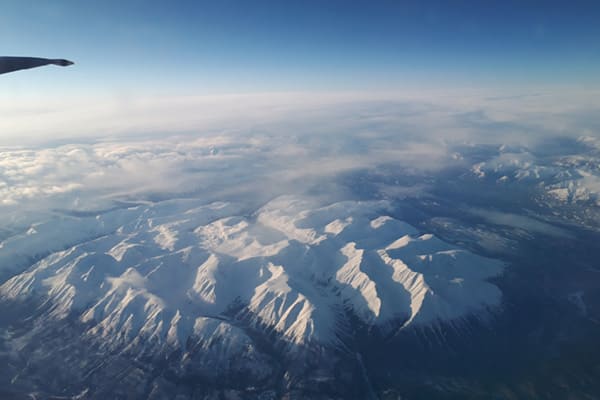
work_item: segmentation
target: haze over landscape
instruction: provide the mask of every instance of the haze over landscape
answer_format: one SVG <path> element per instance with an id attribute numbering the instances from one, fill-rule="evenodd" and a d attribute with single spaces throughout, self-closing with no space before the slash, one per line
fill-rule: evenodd
<path id="1" fill-rule="evenodd" d="M 64 69 L 49 66 L 0 75 L 0 398 L 73 399 L 489 399 L 592 399 L 600 396 L 600 247 L 600 23 L 600 6 L 592 2 L 361 2 L 184 1 L 26 2 L 6 0 L 0 15 L 0 55 L 66 58 L 76 63 Z"/>

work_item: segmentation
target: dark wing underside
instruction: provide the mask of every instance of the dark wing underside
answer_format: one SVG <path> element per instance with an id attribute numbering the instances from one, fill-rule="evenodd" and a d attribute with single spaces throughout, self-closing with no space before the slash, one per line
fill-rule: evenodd
<path id="1" fill-rule="evenodd" d="M 29 57 L 0 57 L 0 74 L 2 74 L 24 69 L 28 69 L 52 64 L 53 65 L 64 66 L 68 66 L 74 64 L 71 61 L 63 59 L 52 59 Z"/>

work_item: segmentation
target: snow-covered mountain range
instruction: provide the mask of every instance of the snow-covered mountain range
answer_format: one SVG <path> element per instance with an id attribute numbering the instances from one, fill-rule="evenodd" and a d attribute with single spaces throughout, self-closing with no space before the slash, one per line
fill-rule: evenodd
<path id="1" fill-rule="evenodd" d="M 512 148 L 505 146 L 500 147 L 497 154 L 484 161 L 474 164 L 471 169 L 472 173 L 479 178 L 494 178 L 499 183 L 522 182 L 540 185 L 546 198 L 562 203 L 583 203 L 595 206 L 600 205 L 600 141 L 591 137 L 581 137 L 575 143 L 579 146 L 575 149 L 566 148 L 562 151 L 549 154 L 535 154 L 525 148 Z"/>
<path id="2" fill-rule="evenodd" d="M 343 349 L 345 335 L 349 334 L 349 313 L 388 334 L 415 326 L 432 326 L 441 321 L 457 321 L 470 314 L 482 314 L 500 303 L 502 292 L 487 279 L 502 273 L 503 266 L 500 262 L 479 256 L 440 240 L 390 216 L 388 203 L 381 201 L 345 201 L 322 206 L 309 199 L 286 196 L 274 199 L 251 213 L 232 203 L 203 204 L 196 200 L 173 200 L 118 209 L 95 215 L 69 217 L 53 222 L 53 229 L 45 229 L 44 224 L 33 226 L 21 236 L 14 236 L 0 245 L 0 257 L 15 258 L 19 253 L 47 255 L 0 286 L 2 300 L 43 300 L 50 311 L 45 317 L 54 321 L 74 317 L 86 327 L 86 335 L 108 349 L 141 348 L 150 353 L 166 348 L 190 350 L 191 341 L 216 357 L 202 357 L 216 364 L 258 365 L 261 359 L 244 327 L 270 335 L 292 351 L 322 346 Z"/>

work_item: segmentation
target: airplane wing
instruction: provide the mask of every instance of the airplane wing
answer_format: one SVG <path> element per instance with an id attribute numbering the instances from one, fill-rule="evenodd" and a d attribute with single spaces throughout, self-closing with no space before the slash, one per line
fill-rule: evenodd
<path id="1" fill-rule="evenodd" d="M 63 59 L 52 59 L 29 57 L 0 57 L 0 74 L 2 74 L 24 69 L 28 69 L 52 64 L 53 65 L 64 66 L 68 66 L 74 64 L 71 61 Z"/>

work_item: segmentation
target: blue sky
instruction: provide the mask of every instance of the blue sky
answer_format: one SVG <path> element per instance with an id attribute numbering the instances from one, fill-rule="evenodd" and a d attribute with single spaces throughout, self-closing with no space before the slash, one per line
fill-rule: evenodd
<path id="1" fill-rule="evenodd" d="M 0 48 L 5 55 L 25 55 L 69 58 L 77 62 L 69 71 L 51 67 L 2 76 L 2 86 L 14 95 L 35 95 L 36 91 L 59 88 L 63 93 L 130 92 L 187 94 L 319 90 L 372 90 L 427 86 L 582 85 L 598 85 L 600 65 L 600 3 L 592 1 L 544 2 L 441 1 L 437 2 L 415 1 L 111 1 L 87 2 L 73 0 L 47 1 L 4 0 L 0 17 Z"/>

